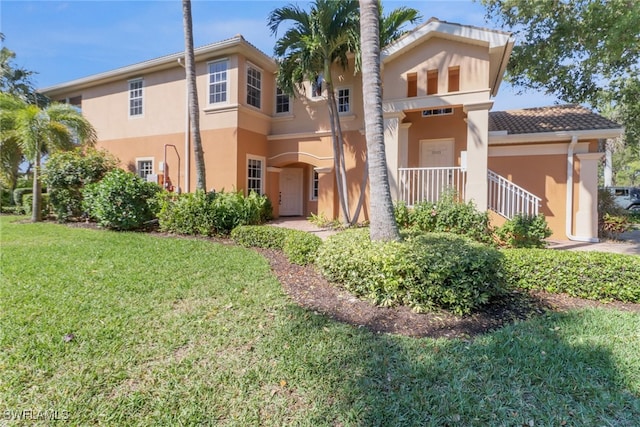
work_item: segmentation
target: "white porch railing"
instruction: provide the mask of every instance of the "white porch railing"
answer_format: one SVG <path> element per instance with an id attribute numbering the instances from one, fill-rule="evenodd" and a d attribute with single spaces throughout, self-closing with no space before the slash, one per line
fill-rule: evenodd
<path id="1" fill-rule="evenodd" d="M 488 170 L 488 208 L 508 219 L 513 218 L 516 214 L 534 215 L 538 215 L 541 199 L 528 191 L 492 171 Z"/>
<path id="2" fill-rule="evenodd" d="M 405 202 L 408 206 L 412 206 L 420 202 L 437 202 L 441 195 L 447 191 L 455 191 L 462 200 L 464 200 L 466 183 L 466 171 L 459 167 L 438 167 L 436 168 L 399 168 L 399 196 L 400 200 Z"/>

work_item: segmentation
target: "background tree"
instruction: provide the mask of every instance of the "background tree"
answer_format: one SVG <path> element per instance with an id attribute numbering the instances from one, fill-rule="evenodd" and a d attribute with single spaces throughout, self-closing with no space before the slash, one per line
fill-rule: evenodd
<path id="1" fill-rule="evenodd" d="M 566 0 L 544 1 L 500 0 L 480 0 L 487 10 L 487 19 L 497 21 L 515 33 L 516 41 L 508 66 L 508 80 L 517 86 L 554 94 L 564 102 L 586 104 L 601 112 L 608 106 L 618 110 L 619 119 L 626 129 L 625 135 L 626 143 L 637 149 L 640 133 L 640 107 L 637 100 L 640 93 L 640 2 L 633 0 Z"/>
<path id="2" fill-rule="evenodd" d="M 380 11 L 377 0 L 360 0 L 360 23 L 361 45 L 362 80 L 364 100 L 365 133 L 367 142 L 368 172 L 370 187 L 376 191 L 370 191 L 370 240 L 399 240 L 400 236 L 395 219 L 387 168 L 384 139 L 384 125 L 382 103 L 382 86 L 380 66 L 380 44 L 379 21 Z"/>
<path id="3" fill-rule="evenodd" d="M 0 141 L 12 141 L 19 147 L 26 159 L 34 163 L 32 221 L 41 221 L 41 188 L 39 176 L 42 156 L 54 151 L 72 149 L 81 144 L 94 144 L 96 140 L 95 130 L 76 108 L 67 104 L 53 103 L 44 108 L 29 104 L 16 96 L 0 93 L 0 100 L 1 122 L 3 126 L 0 132 Z"/>
<path id="4" fill-rule="evenodd" d="M 183 22 L 185 41 L 185 68 L 188 91 L 189 103 L 189 115 L 191 127 L 191 136 L 193 143 L 196 173 L 196 189 L 206 191 L 206 174 L 203 150 L 200 130 L 199 113 L 199 106 L 196 82 L 195 61 L 194 52 L 193 31 L 191 5 L 191 0 L 182 0 L 183 16 Z"/>
<path id="5" fill-rule="evenodd" d="M 49 99 L 36 91 L 32 78 L 36 73 L 20 67 L 14 64 L 16 54 L 5 46 L 0 49 L 0 92 L 6 94 L 12 95 L 27 103 L 45 106 L 49 104 Z M 25 160 L 21 149 L 14 138 L 3 138 L 0 142 L 0 183 L 4 187 L 10 190 L 11 200 L 13 197 L 13 192 L 20 174 L 20 166 Z M 0 33 L 0 42 L 5 40 L 4 34 Z M 0 129 L 6 129 L 8 124 L 3 123 Z"/>

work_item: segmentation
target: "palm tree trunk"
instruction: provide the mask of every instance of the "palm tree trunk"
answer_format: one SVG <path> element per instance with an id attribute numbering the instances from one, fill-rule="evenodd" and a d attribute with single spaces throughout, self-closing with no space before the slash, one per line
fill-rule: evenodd
<path id="1" fill-rule="evenodd" d="M 328 98 L 327 103 L 329 110 L 330 122 L 332 134 L 334 157 L 334 166 L 340 207 L 341 207 L 343 218 L 345 224 L 351 224 L 351 219 L 349 209 L 347 179 L 344 155 L 343 142 L 341 129 L 333 87 L 329 61 L 325 58 L 325 67 L 324 75 L 327 88 L 327 94 Z"/>
<path id="2" fill-rule="evenodd" d="M 206 191 L 206 175 L 204 157 L 200 131 L 199 114 L 199 106 L 196 82 L 196 76 L 194 52 L 193 33 L 191 6 L 191 0 L 182 0 L 183 12 L 183 22 L 185 38 L 185 67 L 189 98 L 189 113 L 195 161 L 196 175 L 196 189 Z"/>
<path id="3" fill-rule="evenodd" d="M 380 67 L 379 22 L 378 0 L 359 0 L 361 19 L 360 17 L 363 92 L 364 98 L 365 131 L 367 144 L 369 177 L 370 181 L 370 236 L 372 240 L 400 240 L 398 228 L 395 220 L 388 176 L 384 140 L 384 124 L 383 120 Z"/>
<path id="4" fill-rule="evenodd" d="M 35 163 L 33 171 L 32 201 L 32 214 L 31 218 L 32 222 L 37 222 L 41 221 L 41 186 L 39 181 L 39 177 L 41 158 L 39 148 L 37 146 Z"/>

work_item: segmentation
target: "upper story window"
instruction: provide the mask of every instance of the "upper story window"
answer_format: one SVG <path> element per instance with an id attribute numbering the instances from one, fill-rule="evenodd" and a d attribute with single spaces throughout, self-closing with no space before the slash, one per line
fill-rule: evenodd
<path id="1" fill-rule="evenodd" d="M 312 98 L 322 97 L 323 76 L 322 73 L 319 73 L 311 82 L 311 86 Z"/>
<path id="2" fill-rule="evenodd" d="M 453 67 L 449 67 L 448 72 L 448 92 L 456 92 L 460 90 L 460 66 L 455 66 Z"/>
<path id="3" fill-rule="evenodd" d="M 427 95 L 437 94 L 438 92 L 438 71 L 436 70 L 429 70 L 427 73 Z"/>
<path id="4" fill-rule="evenodd" d="M 337 97 L 338 113 L 345 114 L 350 112 L 350 88 L 338 88 L 337 93 Z"/>
<path id="5" fill-rule="evenodd" d="M 247 69 L 247 104 L 257 108 L 261 108 L 261 71 L 250 64 Z"/>
<path id="6" fill-rule="evenodd" d="M 276 114 L 282 114 L 290 112 L 290 99 L 289 95 L 285 94 L 280 88 L 276 88 Z"/>
<path id="7" fill-rule="evenodd" d="M 449 107 L 444 107 L 446 108 L 435 108 L 424 110 L 422 112 L 422 117 L 429 117 L 445 115 L 452 115 L 453 113 L 453 108 Z"/>
<path id="8" fill-rule="evenodd" d="M 128 82 L 129 86 L 129 117 L 143 116 L 143 79 L 136 79 Z"/>
<path id="9" fill-rule="evenodd" d="M 407 97 L 416 97 L 417 95 L 417 73 L 408 73 L 407 76 Z"/>
<path id="10" fill-rule="evenodd" d="M 227 102 L 228 82 L 228 61 L 227 59 L 209 63 L 209 104 L 222 103 Z"/>

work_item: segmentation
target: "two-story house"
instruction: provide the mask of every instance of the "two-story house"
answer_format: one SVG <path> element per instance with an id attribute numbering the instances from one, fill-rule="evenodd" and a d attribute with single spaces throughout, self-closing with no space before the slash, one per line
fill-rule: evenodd
<path id="1" fill-rule="evenodd" d="M 473 200 L 478 208 L 490 210 L 497 224 L 519 212 L 545 214 L 556 239 L 597 240 L 597 167 L 602 154 L 598 152 L 598 141 L 620 135 L 622 127 L 580 106 L 558 106 L 491 113 L 514 42 L 509 33 L 440 21 L 432 18 L 382 51 L 385 144 L 393 198 L 411 205 L 424 200 L 435 201 L 447 188 L 453 188 L 466 200 Z M 275 84 L 276 62 L 239 36 L 195 49 L 201 130 L 206 167 L 208 189 L 240 189 L 269 195 L 278 216 L 306 216 L 312 213 L 332 218 L 339 215 L 326 90 L 320 82 L 309 82 L 302 97 L 292 98 L 280 92 Z M 193 191 L 195 183 L 194 161 L 189 133 L 183 53 L 177 53 L 43 89 L 47 96 L 79 106 L 98 132 L 99 146 L 115 154 L 125 167 L 149 179 L 159 179 L 185 191 Z M 360 74 L 335 68 L 334 72 L 335 92 L 344 137 L 350 202 L 355 205 L 360 192 L 366 154 Z M 365 204 L 361 219 L 369 215 Z"/>

